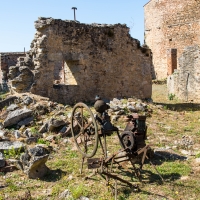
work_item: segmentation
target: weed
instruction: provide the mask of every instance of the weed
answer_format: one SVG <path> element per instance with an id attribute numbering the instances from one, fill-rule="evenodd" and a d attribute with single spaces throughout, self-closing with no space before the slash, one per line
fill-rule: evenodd
<path id="1" fill-rule="evenodd" d="M 187 127 L 186 128 L 185 126 L 184 131 L 192 131 L 193 127 L 189 126 Z"/>
<path id="2" fill-rule="evenodd" d="M 16 191 L 19 189 L 18 186 L 14 183 L 13 182 L 11 179 L 7 179 L 6 182 L 8 186 L 8 190 L 11 192 Z"/>
<path id="3" fill-rule="evenodd" d="M 71 158 L 75 158 L 78 157 L 77 153 L 74 151 L 70 151 L 69 157 Z"/>
<path id="4" fill-rule="evenodd" d="M 166 104 L 163 108 L 165 109 L 163 110 L 167 110 L 168 108 L 168 106 Z"/>
<path id="5" fill-rule="evenodd" d="M 0 100 L 2 100 L 6 99 L 6 98 L 8 94 L 8 92 L 0 92 Z"/>
<path id="6" fill-rule="evenodd" d="M 17 149 L 15 149 L 12 147 L 11 149 L 5 150 L 4 151 L 4 155 L 6 159 L 15 158 L 13 159 L 18 159 L 20 157 L 21 153 L 21 148 Z"/>
<path id="7" fill-rule="evenodd" d="M 59 185 L 55 185 L 52 189 L 52 194 L 53 196 L 57 196 L 60 192 L 61 189 Z"/>
<path id="8" fill-rule="evenodd" d="M 200 158 L 200 153 L 197 153 L 199 154 L 196 154 L 195 158 L 196 156 L 196 158 Z"/>
<path id="9" fill-rule="evenodd" d="M 39 138 L 37 142 L 39 144 L 44 144 L 48 146 L 50 145 L 50 142 L 45 140 L 41 138 Z"/>
<path id="10" fill-rule="evenodd" d="M 4 172 L 0 172 L 0 176 L 4 176 L 5 175 Z"/>
<path id="11" fill-rule="evenodd" d="M 169 178 L 172 180 L 175 178 L 179 178 L 179 177 L 188 175 L 189 174 L 191 170 L 189 166 L 187 164 L 177 161 L 173 162 L 165 162 L 161 165 L 157 167 L 158 171 L 164 176 L 162 177 Z"/>
<path id="12" fill-rule="evenodd" d="M 127 104 L 128 100 L 124 98 L 125 99 L 121 99 L 122 104 Z"/>
<path id="13" fill-rule="evenodd" d="M 168 93 L 168 98 L 169 100 L 173 100 L 175 98 L 175 94 L 170 93 L 169 95 Z"/>
<path id="14" fill-rule="evenodd" d="M 175 129 L 171 129 L 167 131 L 170 135 L 171 133 L 172 135 L 177 133 L 177 131 Z"/>
<path id="15" fill-rule="evenodd" d="M 74 199 L 77 199 L 81 197 L 82 196 L 88 196 L 89 194 L 90 189 L 85 185 L 84 184 L 80 184 L 80 185 L 77 186 L 77 185 L 70 186 L 70 190 Z"/>
<path id="16" fill-rule="evenodd" d="M 124 110 L 125 115 L 128 115 L 129 114 L 129 110 L 126 106 L 123 110 Z"/>
<path id="17" fill-rule="evenodd" d="M 38 133 L 37 129 L 35 127 L 31 127 L 30 129 L 31 133 L 35 135 L 36 134 Z"/>
<path id="18" fill-rule="evenodd" d="M 196 134 L 200 136 L 200 131 L 199 129 L 196 133 Z"/>

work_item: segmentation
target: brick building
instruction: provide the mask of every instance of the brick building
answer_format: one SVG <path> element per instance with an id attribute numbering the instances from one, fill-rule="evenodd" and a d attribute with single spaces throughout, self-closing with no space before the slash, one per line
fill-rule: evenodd
<path id="1" fill-rule="evenodd" d="M 145 20 L 145 42 L 150 48 L 152 50 L 153 62 L 157 78 L 160 79 L 165 78 L 172 73 L 174 68 L 178 68 L 179 64 L 178 58 L 183 54 L 185 47 L 200 44 L 200 37 L 199 33 L 200 25 L 199 21 L 200 19 L 200 0 L 151 0 L 144 6 Z"/>
<path id="2" fill-rule="evenodd" d="M 151 0 L 144 6 L 145 20 L 145 43 L 152 51 L 153 64 L 156 78 L 161 79 L 168 77 L 168 87 L 169 93 L 175 93 L 180 98 L 186 100 L 200 100 L 200 88 L 199 75 L 200 63 L 197 61 L 199 56 L 200 34 L 199 35 L 200 25 L 200 0 Z"/>

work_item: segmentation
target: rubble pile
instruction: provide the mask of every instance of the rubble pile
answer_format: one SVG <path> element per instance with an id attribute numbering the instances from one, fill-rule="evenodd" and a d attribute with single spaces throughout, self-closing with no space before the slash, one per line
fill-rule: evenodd
<path id="1" fill-rule="evenodd" d="M 49 156 L 49 151 L 47 151 L 48 145 L 53 146 L 59 138 L 71 137 L 70 119 L 72 106 L 60 104 L 53 102 L 46 98 L 28 93 L 25 93 L 21 95 L 15 96 L 14 101 L 9 106 L 5 106 L 1 111 L 0 132 L 0 172 L 8 171 L 12 171 L 16 169 L 22 170 L 30 178 L 40 178 L 48 172 L 48 169 L 45 164 Z M 153 102 L 149 100 L 144 103 L 142 100 L 136 98 L 120 99 L 115 98 L 109 102 L 110 108 L 108 111 L 111 117 L 113 123 L 116 123 L 119 118 L 122 118 L 129 113 L 137 112 L 141 112 L 144 114 L 149 115 L 152 111 L 148 105 Z M 16 155 L 17 160 L 10 160 L 5 157 L 13 151 L 15 155 L 17 151 L 21 157 Z M 43 152 L 43 154 L 37 155 L 37 152 Z M 65 138 L 62 142 L 66 142 Z"/>

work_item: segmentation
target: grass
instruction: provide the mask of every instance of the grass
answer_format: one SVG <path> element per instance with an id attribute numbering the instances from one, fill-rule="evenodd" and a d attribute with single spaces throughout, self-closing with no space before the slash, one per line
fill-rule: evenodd
<path id="1" fill-rule="evenodd" d="M 6 159 L 10 159 L 14 158 L 15 159 L 19 159 L 19 158 L 21 154 L 21 149 L 20 148 L 16 150 L 17 149 L 12 148 L 4 151 L 4 155 Z"/>
<path id="2" fill-rule="evenodd" d="M 45 140 L 46 139 L 40 138 L 37 140 L 37 144 L 44 144 L 48 146 L 50 145 L 50 142 Z"/>
<path id="3" fill-rule="evenodd" d="M 6 99 L 6 98 L 9 93 L 7 92 L 0 92 L 0 100 L 2 100 Z"/>
<path id="4" fill-rule="evenodd" d="M 160 148 L 171 148 L 175 146 L 179 147 L 172 150 L 177 154 L 181 156 L 181 148 L 178 144 L 182 141 L 183 136 L 188 137 L 193 141 L 196 149 L 192 149 L 196 152 L 195 156 L 191 156 L 186 160 L 178 160 L 162 159 L 156 158 L 152 161 L 166 182 L 161 183 L 161 180 L 154 168 L 147 162 L 144 166 L 142 174 L 143 178 L 143 184 L 139 184 L 136 177 L 128 171 L 123 171 L 115 165 L 114 170 L 118 175 L 131 182 L 139 185 L 140 191 L 138 192 L 128 186 L 117 181 L 118 199 L 123 200 L 152 200 L 156 199 L 161 200 L 200 199 L 200 173 L 193 167 L 194 159 L 200 157 L 199 148 L 200 150 L 200 131 L 199 127 L 200 117 L 200 110 L 197 104 L 188 104 L 183 102 L 179 102 L 176 97 L 169 101 L 166 90 L 166 84 L 154 85 L 152 99 L 159 105 L 163 105 L 163 108 L 156 108 L 156 106 L 148 105 L 152 110 L 151 116 L 147 118 L 148 129 L 147 134 L 148 138 L 147 142 L 153 149 Z M 106 186 L 106 181 L 98 175 L 93 176 L 86 180 L 85 177 L 92 174 L 92 170 L 88 170 L 86 159 L 84 164 L 83 173 L 80 175 L 80 170 L 82 157 L 80 153 L 75 150 L 73 143 L 69 142 L 65 144 L 62 143 L 63 138 L 59 138 L 54 144 L 48 142 L 48 146 L 53 146 L 53 150 L 47 163 L 50 171 L 42 180 L 34 180 L 28 179 L 24 173 L 20 171 L 15 171 L 11 173 L 4 174 L 0 174 L 0 200 L 8 196 L 9 200 L 13 200 L 18 196 L 22 196 L 26 189 L 30 190 L 33 199 L 46 199 L 53 200 L 58 199 L 59 195 L 68 188 L 72 196 L 67 199 L 76 199 L 86 195 L 89 199 L 100 200 L 114 200 L 112 185 L 114 181 L 110 179 L 110 185 Z M 121 148 L 115 133 L 110 136 L 108 136 L 108 152 L 110 155 Z M 121 117 L 115 123 L 115 125 L 124 129 L 126 125 Z M 102 154 L 99 146 L 97 153 L 93 158 L 100 158 Z M 39 143 L 46 144 L 45 139 L 39 139 Z M 9 157 L 15 157 L 14 153 L 9 152 Z M 125 166 L 132 170 L 130 163 Z M 32 126 L 32 132 L 36 132 L 36 128 Z M 67 108 L 67 113 L 72 108 Z M 86 112 L 86 117 L 90 114 Z M 95 109 L 91 108 L 93 113 Z"/>

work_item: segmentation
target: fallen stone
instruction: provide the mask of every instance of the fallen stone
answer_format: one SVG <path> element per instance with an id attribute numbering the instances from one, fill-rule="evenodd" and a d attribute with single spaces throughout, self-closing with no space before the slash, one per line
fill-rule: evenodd
<path id="1" fill-rule="evenodd" d="M 26 109 L 21 109 L 10 112 L 5 120 L 3 124 L 3 127 L 6 127 L 17 124 L 20 121 L 26 118 L 31 116 L 32 114 L 32 110 L 27 109 L 25 108 Z"/>
<path id="2" fill-rule="evenodd" d="M 23 103 L 26 105 L 27 105 L 31 104 L 33 101 L 33 99 L 31 97 L 27 96 L 23 99 Z"/>
<path id="3" fill-rule="evenodd" d="M 61 119 L 57 119 L 51 118 L 48 124 L 48 131 L 52 131 L 56 128 L 66 125 L 66 122 L 65 121 Z"/>
<path id="4" fill-rule="evenodd" d="M 30 116 L 32 117 L 29 117 L 19 122 L 18 123 L 19 126 L 23 126 L 24 124 L 24 126 L 29 125 L 32 121 L 33 123 L 34 117 Z"/>
<path id="5" fill-rule="evenodd" d="M 20 132 L 17 130 L 15 130 L 14 133 L 13 133 L 16 139 L 20 138 L 21 136 Z"/>
<path id="6" fill-rule="evenodd" d="M 4 158 L 3 153 L 0 152 L 0 168 L 4 167 L 6 163 Z"/>
<path id="7" fill-rule="evenodd" d="M 22 170 L 23 170 L 23 168 L 22 164 L 19 160 L 15 159 L 8 159 L 6 162 L 8 166 L 15 166 L 17 169 Z"/>
<path id="8" fill-rule="evenodd" d="M 50 141 L 50 142 L 54 140 L 55 140 L 56 136 L 57 135 L 50 135 L 45 138 L 46 141 Z"/>
<path id="9" fill-rule="evenodd" d="M 67 138 L 63 140 L 62 139 L 62 143 L 67 144 L 69 141 Z"/>
<path id="10" fill-rule="evenodd" d="M 117 115 L 123 115 L 125 113 L 124 110 L 120 110 L 114 113 Z"/>
<path id="11" fill-rule="evenodd" d="M 89 198 L 84 196 L 81 196 L 81 197 L 76 200 L 89 200 Z"/>
<path id="12" fill-rule="evenodd" d="M 13 102 L 14 104 L 14 101 L 18 98 L 15 96 L 11 96 L 9 97 L 4 100 L 0 101 L 0 109 L 2 109 L 6 106 L 8 106 L 12 104 Z"/>
<path id="13" fill-rule="evenodd" d="M 0 167 L 0 172 L 5 172 L 3 173 L 11 172 L 15 171 L 17 169 L 15 165 L 10 165 L 12 166 L 5 166 L 1 168 Z"/>
<path id="14" fill-rule="evenodd" d="M 34 105 L 34 109 L 35 111 L 34 112 L 38 115 L 43 115 L 49 112 L 48 106 L 45 104 L 40 104 L 38 103 Z"/>
<path id="15" fill-rule="evenodd" d="M 0 144 L 0 152 L 3 152 L 8 151 L 12 149 L 14 149 L 16 151 L 23 151 L 25 147 L 25 144 L 19 141 L 13 141 L 15 142 L 7 141 L 1 141 Z"/>
<path id="16" fill-rule="evenodd" d="M 190 150 L 188 151 L 184 149 L 181 149 L 180 151 L 183 155 L 194 156 L 195 155 L 193 151 Z"/>
<path id="17" fill-rule="evenodd" d="M 189 179 L 189 176 L 182 176 L 180 179 L 180 180 L 185 181 Z"/>
<path id="18" fill-rule="evenodd" d="M 23 133 L 23 135 L 27 137 L 28 138 L 32 137 L 32 133 L 30 128 L 27 128 Z"/>
<path id="19" fill-rule="evenodd" d="M 122 109 L 120 106 L 115 105 L 111 105 L 110 108 L 111 109 L 114 111 L 118 111 Z"/>
<path id="20" fill-rule="evenodd" d="M 28 144 L 37 143 L 38 139 L 37 137 L 30 137 L 26 139 L 25 140 L 26 144 Z"/>
<path id="21" fill-rule="evenodd" d="M 140 103 L 137 103 L 135 107 L 137 111 L 144 111 L 145 110 L 144 106 Z"/>
<path id="22" fill-rule="evenodd" d="M 13 111 L 19 108 L 19 106 L 15 104 L 10 104 L 12 105 L 8 106 L 6 110 L 10 112 L 11 111 Z"/>
<path id="23" fill-rule="evenodd" d="M 28 177 L 34 179 L 41 178 L 45 175 L 46 175 L 49 170 L 49 169 L 45 164 L 49 156 L 49 151 L 45 148 L 41 146 L 36 146 L 36 147 L 29 149 L 23 154 L 21 155 L 20 160 L 22 163 L 24 171 L 24 173 L 26 173 Z"/>
<path id="24" fill-rule="evenodd" d="M 48 131 L 48 123 L 46 123 L 42 125 L 38 132 L 40 133 L 44 133 Z"/>
<path id="25" fill-rule="evenodd" d="M 136 110 L 135 106 L 131 105 L 130 105 L 127 107 L 130 112 L 135 112 Z"/>
<path id="26" fill-rule="evenodd" d="M 163 108 L 163 105 L 156 105 L 156 108 L 161 109 Z"/>
<path id="27" fill-rule="evenodd" d="M 5 131 L 1 130 L 0 131 L 0 138 L 4 139 L 3 138 L 5 137 L 6 133 Z"/>
<path id="28" fill-rule="evenodd" d="M 67 129 L 67 126 L 66 126 L 62 127 L 62 129 L 58 132 L 61 133 L 65 133 Z"/>
<path id="29" fill-rule="evenodd" d="M 61 199 L 68 199 L 72 198 L 72 195 L 68 189 L 67 189 L 61 193 L 58 198 Z"/>
<path id="30" fill-rule="evenodd" d="M 61 137 L 65 137 L 73 135 L 72 134 L 71 129 L 70 125 L 69 128 L 68 126 L 65 132 L 59 132 L 59 134 Z M 76 131 L 78 129 L 78 125 L 75 121 L 74 128 Z"/>

